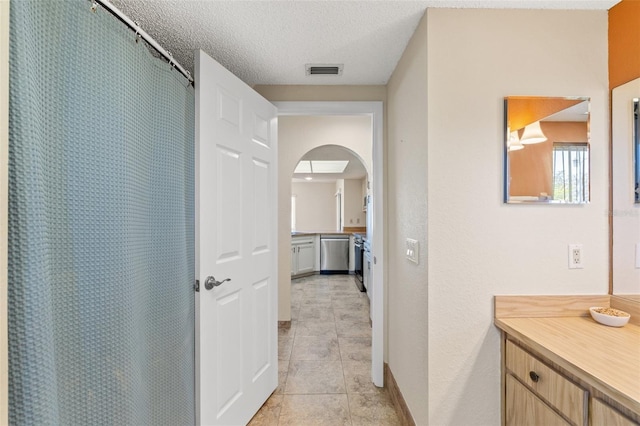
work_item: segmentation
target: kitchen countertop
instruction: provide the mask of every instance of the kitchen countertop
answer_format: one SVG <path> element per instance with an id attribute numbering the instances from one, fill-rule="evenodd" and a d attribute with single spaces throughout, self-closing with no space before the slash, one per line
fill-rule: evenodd
<path id="1" fill-rule="evenodd" d="M 362 235 L 362 233 L 360 232 L 353 232 L 331 231 L 292 231 L 291 234 L 292 237 L 297 236 L 323 235 L 354 235 L 358 234 Z"/>
<path id="2" fill-rule="evenodd" d="M 640 415 L 640 326 L 629 323 L 621 328 L 608 327 L 597 323 L 590 317 L 582 316 L 568 317 L 506 318 L 495 318 L 495 325 L 508 334 L 593 387 L 610 396 L 630 410 Z"/>

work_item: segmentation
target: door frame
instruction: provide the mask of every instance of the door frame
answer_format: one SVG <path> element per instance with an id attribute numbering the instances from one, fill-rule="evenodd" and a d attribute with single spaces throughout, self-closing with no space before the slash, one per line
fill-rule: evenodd
<path id="1" fill-rule="evenodd" d="M 371 303 L 372 317 L 372 379 L 374 384 L 379 387 L 384 387 L 384 360 L 385 320 L 384 316 L 386 303 L 385 299 L 386 283 L 386 236 L 385 221 L 384 164 L 385 164 L 383 128 L 384 118 L 382 101 L 363 102 L 359 101 L 288 101 L 284 102 L 271 102 L 278 108 L 278 116 L 293 115 L 366 115 L 372 118 L 372 175 L 373 179 L 372 198 L 373 211 L 372 218 L 372 240 L 371 248 L 373 263 L 373 299 Z"/>

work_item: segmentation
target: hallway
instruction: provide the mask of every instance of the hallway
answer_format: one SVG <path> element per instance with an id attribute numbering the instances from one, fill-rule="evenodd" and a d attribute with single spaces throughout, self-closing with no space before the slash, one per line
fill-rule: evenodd
<path id="1" fill-rule="evenodd" d="M 375 387 L 371 382 L 371 329 L 369 319 L 369 300 L 366 294 L 357 290 L 353 276 L 341 275 L 315 275 L 308 277 L 292 280 L 292 319 L 291 328 L 279 328 L 279 386 L 249 424 L 253 426 L 264 425 L 274 426 L 287 425 L 305 426 L 318 425 L 378 425 L 391 426 L 400 424 L 387 390 Z"/>

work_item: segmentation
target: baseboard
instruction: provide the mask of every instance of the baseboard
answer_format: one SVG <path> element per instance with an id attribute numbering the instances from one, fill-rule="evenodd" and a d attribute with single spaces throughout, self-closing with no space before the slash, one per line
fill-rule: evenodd
<path id="1" fill-rule="evenodd" d="M 291 320 L 287 321 L 278 321 L 278 328 L 288 329 L 291 328 Z"/>
<path id="2" fill-rule="evenodd" d="M 389 392 L 392 402 L 401 421 L 401 426 L 416 426 L 409 409 L 390 369 L 388 363 L 384 363 L 384 381 Z"/>
<path id="3" fill-rule="evenodd" d="M 292 281 L 294 279 L 302 278 L 319 274 L 321 272 L 317 271 L 312 271 L 314 272 L 300 273 L 302 274 L 292 275 L 291 277 Z"/>

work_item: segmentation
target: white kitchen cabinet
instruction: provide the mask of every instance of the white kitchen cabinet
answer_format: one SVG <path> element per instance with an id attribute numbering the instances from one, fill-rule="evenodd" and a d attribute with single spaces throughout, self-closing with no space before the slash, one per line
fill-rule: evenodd
<path id="1" fill-rule="evenodd" d="M 314 272 L 315 254 L 315 248 L 313 242 L 306 243 L 302 243 L 297 245 L 297 259 L 298 263 L 297 268 L 297 274 L 301 274 Z"/>
<path id="2" fill-rule="evenodd" d="M 313 273 L 315 268 L 316 258 L 315 240 L 313 236 L 297 237 L 292 238 L 291 276 L 295 276 Z"/>

